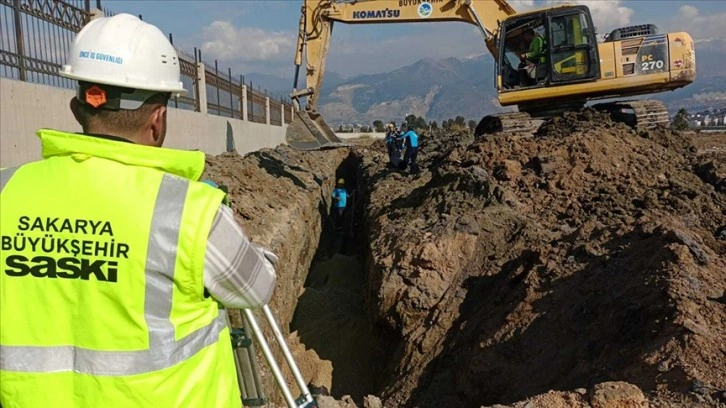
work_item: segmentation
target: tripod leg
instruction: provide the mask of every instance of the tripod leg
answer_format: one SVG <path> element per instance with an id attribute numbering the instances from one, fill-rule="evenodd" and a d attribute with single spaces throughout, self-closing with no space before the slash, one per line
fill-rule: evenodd
<path id="1" fill-rule="evenodd" d="M 254 315 L 250 309 L 242 309 L 247 320 L 250 324 L 250 328 L 254 334 L 262 349 L 262 351 L 279 386 L 282 392 L 286 402 L 290 408 L 296 408 L 297 405 L 283 376 L 278 365 L 274 358 L 267 342 L 258 324 Z"/>
<path id="2" fill-rule="evenodd" d="M 264 395 L 263 389 L 259 374 L 259 364 L 256 352 L 253 341 L 246 349 L 246 353 L 247 361 L 250 366 L 249 370 L 251 371 L 255 392 L 260 403 L 260 405 L 264 405 L 266 403 L 266 399 Z M 251 326 L 246 317 L 243 315 L 245 328 L 249 328 Z"/>
<path id="3" fill-rule="evenodd" d="M 258 406 L 265 405 L 266 400 L 263 394 L 258 375 L 259 366 L 256 360 L 252 340 L 245 341 L 246 333 L 238 328 L 233 328 L 228 314 L 226 318 L 232 340 L 233 354 L 239 388 L 244 406 Z"/>
<path id="4" fill-rule="evenodd" d="M 301 391 L 306 404 L 313 402 L 313 398 L 289 349 L 285 340 L 273 315 L 271 310 L 268 305 L 263 305 L 263 311 L 282 350 L 284 356 Z"/>

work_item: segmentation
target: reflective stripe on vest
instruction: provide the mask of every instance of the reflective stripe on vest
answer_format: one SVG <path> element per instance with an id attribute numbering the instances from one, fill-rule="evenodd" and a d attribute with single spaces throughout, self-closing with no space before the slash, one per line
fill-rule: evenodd
<path id="1" fill-rule="evenodd" d="M 116 351 L 94 350 L 71 346 L 0 346 L 0 370 L 21 372 L 73 372 L 96 375 L 131 375 L 161 370 L 186 360 L 206 347 L 217 342 L 220 333 L 226 326 L 226 312 L 220 308 L 218 316 L 207 325 L 198 329 L 180 340 L 175 340 L 174 328 L 170 318 L 177 244 L 189 181 L 164 174 L 161 182 L 152 217 L 145 271 L 145 294 L 144 315 L 149 333 L 149 349 L 137 351 Z M 0 173 L 0 188 L 7 182 L 6 175 L 9 171 L 5 170 Z"/>

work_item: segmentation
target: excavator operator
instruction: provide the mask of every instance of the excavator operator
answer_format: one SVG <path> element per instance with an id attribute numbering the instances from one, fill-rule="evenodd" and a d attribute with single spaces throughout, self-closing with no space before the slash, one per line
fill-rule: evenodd
<path id="1" fill-rule="evenodd" d="M 523 34 L 523 39 L 525 44 L 528 48 L 528 52 L 521 54 L 520 59 L 521 63 L 519 68 L 520 76 L 520 83 L 523 87 L 537 84 L 537 78 L 542 76 L 546 61 L 546 48 L 544 39 L 531 28 L 527 28 Z"/>

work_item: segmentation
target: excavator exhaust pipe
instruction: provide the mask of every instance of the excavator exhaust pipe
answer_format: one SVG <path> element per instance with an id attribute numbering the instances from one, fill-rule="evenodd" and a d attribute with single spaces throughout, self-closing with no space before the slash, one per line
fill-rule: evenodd
<path id="1" fill-rule="evenodd" d="M 305 111 L 296 110 L 291 121 L 286 130 L 286 143 L 292 147 L 301 150 L 318 150 L 350 146 L 342 142 L 324 120 L 321 114 Z"/>

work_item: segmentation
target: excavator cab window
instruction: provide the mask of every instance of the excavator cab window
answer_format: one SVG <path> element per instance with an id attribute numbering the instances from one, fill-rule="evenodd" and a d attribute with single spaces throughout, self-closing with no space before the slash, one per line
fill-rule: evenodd
<path id="1" fill-rule="evenodd" d="M 526 88 L 557 85 L 592 80 L 600 78 L 597 41 L 588 7 L 583 6 L 572 6 L 559 8 L 537 14 L 530 14 L 505 21 L 502 25 L 499 43 L 500 57 L 497 69 L 501 79 L 501 91 L 514 91 Z M 540 38 L 544 44 L 544 49 L 539 58 L 521 58 L 523 54 L 531 54 L 531 39 L 527 32 Z"/>
<path id="2" fill-rule="evenodd" d="M 544 13 L 506 22 L 503 26 L 500 49 L 503 51 L 500 56 L 499 67 L 499 73 L 502 79 L 502 87 L 504 91 L 546 85 L 549 71 L 546 28 L 544 22 L 546 17 Z M 539 52 L 533 52 L 536 48 Z"/>
<path id="3" fill-rule="evenodd" d="M 550 49 L 552 74 L 551 79 L 553 83 L 564 83 L 595 79 L 599 77 L 599 60 L 597 52 L 597 42 L 588 10 L 578 7 L 573 7 L 558 11 L 552 14 L 550 20 Z"/>

